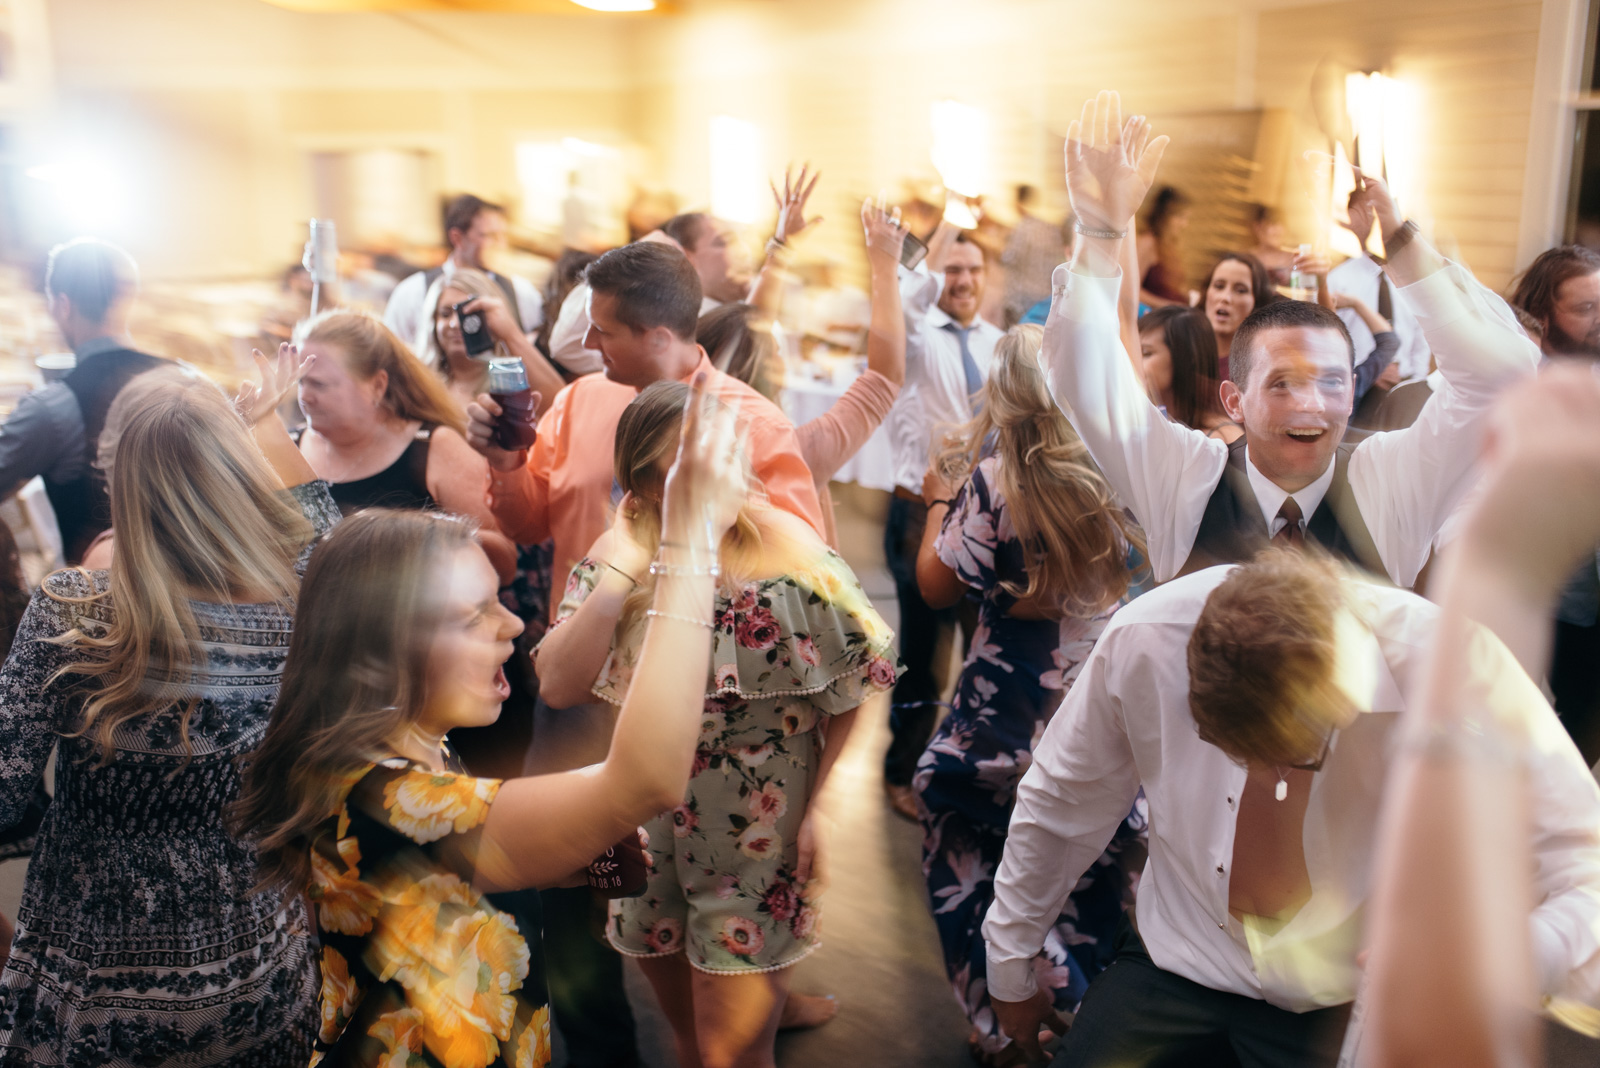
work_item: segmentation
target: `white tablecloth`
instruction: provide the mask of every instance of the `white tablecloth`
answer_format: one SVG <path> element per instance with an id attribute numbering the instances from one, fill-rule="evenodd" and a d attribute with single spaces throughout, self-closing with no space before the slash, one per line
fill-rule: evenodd
<path id="1" fill-rule="evenodd" d="M 886 428 L 880 425 L 855 456 L 844 463 L 832 478 L 839 482 L 853 482 L 868 488 L 892 492 L 894 488 L 894 454 Z M 849 385 L 792 378 L 780 393 L 780 406 L 797 427 L 826 413 L 846 390 Z"/>

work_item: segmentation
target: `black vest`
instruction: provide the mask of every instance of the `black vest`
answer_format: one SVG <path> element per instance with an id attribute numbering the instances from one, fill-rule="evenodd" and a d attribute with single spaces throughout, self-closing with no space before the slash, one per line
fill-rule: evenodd
<path id="1" fill-rule="evenodd" d="M 528 332 L 528 325 L 522 321 L 520 308 L 514 286 L 510 278 L 485 270 L 485 274 L 498 285 L 505 297 L 508 310 L 524 332 Z M 425 293 L 443 273 L 443 265 L 426 270 L 424 274 Z M 431 309 L 426 311 L 426 318 L 431 321 L 433 314 Z"/>
<path id="2" fill-rule="evenodd" d="M 84 425 L 85 470 L 78 478 L 63 482 L 45 476 L 44 483 L 62 535 L 64 559 L 68 565 L 77 565 L 93 539 L 112 525 L 104 475 L 97 466 L 99 437 L 104 429 L 107 413 L 118 392 L 134 377 L 168 361 L 133 350 L 118 349 L 97 353 L 81 360 L 62 381 L 78 402 Z"/>
<path id="3" fill-rule="evenodd" d="M 1207 503 L 1192 549 L 1179 574 L 1186 574 L 1215 565 L 1246 562 L 1272 544 L 1265 519 L 1246 470 L 1246 440 L 1241 437 L 1229 445 L 1228 461 L 1219 483 Z M 1348 482 L 1348 460 L 1364 434 L 1350 430 L 1336 452 L 1333 477 L 1325 496 L 1306 524 L 1306 538 L 1335 556 L 1348 561 L 1387 581 L 1387 574 Z"/>

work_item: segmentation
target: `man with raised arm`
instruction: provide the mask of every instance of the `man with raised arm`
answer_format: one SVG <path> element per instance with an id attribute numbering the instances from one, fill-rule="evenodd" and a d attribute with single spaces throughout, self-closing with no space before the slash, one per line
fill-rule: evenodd
<path id="1" fill-rule="evenodd" d="M 1336 314 L 1305 302 L 1283 301 L 1259 308 L 1241 325 L 1232 344 L 1230 379 L 1221 385 L 1222 405 L 1246 433 L 1233 446 L 1164 419 L 1148 399 L 1121 348 L 1117 326 L 1118 247 L 1153 179 L 1167 138 L 1149 139 L 1149 125 L 1139 116 L 1123 125 L 1117 94 L 1103 92 L 1086 106 L 1067 143 L 1066 175 L 1081 238 L 1072 262 L 1057 268 L 1043 351 L 1052 392 L 1100 468 L 1147 532 L 1153 576 L 1160 582 L 1209 565 L 1246 560 L 1268 544 L 1316 544 L 1404 587 L 1413 584 L 1438 530 L 1468 488 L 1489 402 L 1507 385 L 1534 372 L 1540 355 L 1504 301 L 1438 254 L 1399 213 L 1382 182 L 1363 177 L 1363 192 L 1381 228 L 1397 298 L 1414 310 L 1445 380 L 1411 427 L 1354 441 L 1344 439 L 1352 404 L 1351 338 Z"/>

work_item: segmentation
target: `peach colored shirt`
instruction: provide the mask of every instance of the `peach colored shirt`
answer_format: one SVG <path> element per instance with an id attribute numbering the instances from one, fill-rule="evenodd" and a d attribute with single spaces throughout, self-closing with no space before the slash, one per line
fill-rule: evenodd
<path id="1" fill-rule="evenodd" d="M 838 545 L 832 503 L 826 486 L 836 471 L 861 449 L 873 432 L 882 424 L 899 393 L 899 386 L 878 372 L 869 370 L 860 375 L 845 393 L 825 413 L 795 429 L 801 455 L 811 471 L 822 512 L 826 542 L 837 551 Z"/>
<path id="2" fill-rule="evenodd" d="M 510 472 L 491 472 L 490 505 L 502 531 L 519 544 L 537 544 L 550 537 L 554 541 L 553 574 L 559 590 L 572 569 L 610 524 L 614 480 L 613 455 L 616 427 L 622 412 L 638 392 L 596 374 L 583 376 L 563 389 L 540 421 L 538 436 L 525 466 Z M 753 469 L 773 504 L 805 520 L 821 535 L 826 527 L 811 472 L 803 459 L 792 424 L 778 408 L 744 383 L 714 369 L 703 352 L 699 364 L 682 380 L 688 382 L 699 372 L 707 373 L 709 391 L 719 399 L 739 401 L 742 435 Z M 554 595 L 550 607 L 552 619 L 561 597 Z"/>

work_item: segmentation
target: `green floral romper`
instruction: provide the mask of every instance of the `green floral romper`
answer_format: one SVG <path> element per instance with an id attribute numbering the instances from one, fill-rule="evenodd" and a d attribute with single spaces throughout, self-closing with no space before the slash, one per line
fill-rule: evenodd
<path id="1" fill-rule="evenodd" d="M 892 689 L 897 673 L 890 630 L 872 606 L 845 561 L 829 551 L 812 568 L 746 585 L 734 597 L 718 592 L 704 722 L 685 803 L 649 822 L 651 874 L 643 896 L 613 903 L 608 938 L 617 950 L 630 956 L 653 957 L 685 952 L 692 966 L 710 973 L 746 973 L 784 969 L 818 947 L 817 905 L 795 878 L 797 839 L 821 749 L 824 718 L 854 709 L 874 694 Z M 635 666 L 638 649 L 614 646 L 592 691 L 599 697 L 620 705 Z M 598 564 L 586 558 L 573 570 L 555 626 L 571 616 L 595 586 Z"/>

